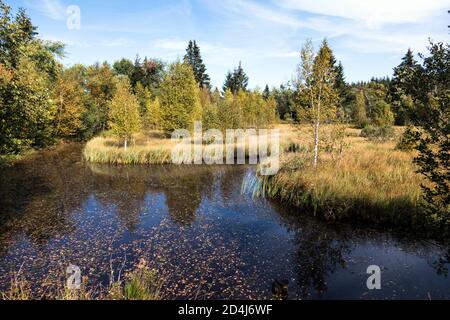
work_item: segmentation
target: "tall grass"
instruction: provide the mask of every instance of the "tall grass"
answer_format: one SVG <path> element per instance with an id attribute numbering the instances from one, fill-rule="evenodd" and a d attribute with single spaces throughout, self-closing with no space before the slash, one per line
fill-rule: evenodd
<path id="1" fill-rule="evenodd" d="M 87 143 L 83 151 L 84 159 L 89 162 L 103 164 L 126 165 L 134 165 L 141 164 L 145 165 L 156 164 L 167 164 L 172 163 L 172 151 L 178 141 L 171 139 L 161 132 L 157 131 L 151 131 L 147 132 L 142 132 L 134 136 L 134 141 L 125 151 L 121 140 L 110 136 L 107 133 L 102 136 L 94 138 Z M 246 139 L 244 143 L 234 143 L 235 155 L 241 152 L 248 158 L 250 151 L 249 139 Z M 216 143 L 204 143 L 203 149 L 205 153 L 214 154 Z M 282 142 L 287 141 L 289 131 L 286 126 L 282 129 L 281 138 Z M 224 144 L 224 161 L 226 157 L 226 149 L 228 145 Z M 270 138 L 268 140 L 270 144 Z"/>
<path id="2" fill-rule="evenodd" d="M 70 289 L 65 285 L 61 289 L 61 283 L 54 283 L 55 290 L 52 290 L 41 297 L 33 295 L 29 282 L 18 272 L 13 275 L 11 282 L 10 288 L 4 292 L 0 292 L 0 298 L 4 300 L 17 300 L 21 301 L 43 299 L 66 300 L 158 300 L 162 299 L 161 287 L 163 283 L 159 276 L 157 270 L 149 268 L 146 261 L 142 259 L 136 268 L 125 276 L 123 281 L 120 277 L 117 279 L 111 279 L 109 286 L 106 288 L 98 287 L 96 290 L 87 288 L 87 278 L 83 278 L 80 289 L 76 290 Z"/>
<path id="3" fill-rule="evenodd" d="M 373 224 L 387 226 L 403 226 L 422 225 L 426 222 L 420 206 L 422 200 L 420 184 L 424 182 L 418 173 L 412 161 L 414 154 L 395 150 L 395 142 L 375 143 L 359 137 L 358 133 L 352 129 L 347 132 L 345 140 L 349 147 L 339 158 L 322 151 L 321 160 L 317 168 L 312 166 L 312 156 L 308 148 L 301 149 L 301 152 L 289 153 L 284 155 L 280 172 L 272 177 L 261 177 L 256 181 L 249 181 L 245 187 L 252 189 L 255 195 L 263 195 L 271 198 L 275 198 L 303 209 L 328 220 L 358 221 Z M 306 135 L 300 135 L 299 140 L 303 139 Z"/>

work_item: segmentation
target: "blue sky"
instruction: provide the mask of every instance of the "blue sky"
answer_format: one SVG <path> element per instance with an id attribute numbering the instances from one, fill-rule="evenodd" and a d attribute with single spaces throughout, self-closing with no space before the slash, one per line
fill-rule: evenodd
<path id="1" fill-rule="evenodd" d="M 348 81 L 368 80 L 373 76 L 390 76 L 409 46 L 416 52 L 425 52 L 429 36 L 436 41 L 449 41 L 448 27 L 450 23 L 450 0 L 263 0 L 168 0 L 6 0 L 13 8 L 24 7 L 32 18 L 42 38 L 66 42 L 67 55 L 62 62 L 66 65 L 77 63 L 91 64 L 97 61 L 113 61 L 123 57 L 133 59 L 137 55 L 159 58 L 167 62 L 182 58 L 189 39 L 196 39 L 201 47 L 203 57 L 214 86 L 222 86 L 226 72 L 233 69 L 241 61 L 249 77 L 251 87 L 278 86 L 294 77 L 299 60 L 299 50 L 306 39 L 311 38 L 317 47 L 323 38 L 327 37 L 338 59 L 343 63 Z M 67 28 L 67 9 L 68 5 L 78 5 L 81 11 L 81 28 L 77 30 Z"/>

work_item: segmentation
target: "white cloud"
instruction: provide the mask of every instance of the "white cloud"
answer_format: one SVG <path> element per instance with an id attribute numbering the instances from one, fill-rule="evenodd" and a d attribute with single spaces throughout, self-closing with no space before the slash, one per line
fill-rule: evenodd
<path id="1" fill-rule="evenodd" d="M 64 20 L 66 16 L 66 9 L 62 2 L 58 0 L 26 0 L 26 5 L 40 12 L 46 16 L 54 20 Z"/>
<path id="2" fill-rule="evenodd" d="M 106 40 L 102 40 L 100 43 L 101 46 L 108 47 L 127 47 L 135 43 L 133 42 L 135 41 L 131 41 L 125 38 L 115 38 L 117 39 Z"/>
<path id="3" fill-rule="evenodd" d="M 379 27 L 384 24 L 388 24 L 413 23 L 430 21 L 435 14 L 441 11 L 449 9 L 449 0 L 363 0 L 313 0 L 278 0 L 277 2 L 284 8 L 304 11 L 317 14 L 344 18 L 359 21 L 364 21 L 368 27 Z"/>
<path id="4" fill-rule="evenodd" d="M 160 49 L 170 51 L 180 51 L 184 50 L 187 46 L 188 41 L 184 40 L 174 39 L 159 39 L 154 42 L 153 45 L 156 49 Z"/>

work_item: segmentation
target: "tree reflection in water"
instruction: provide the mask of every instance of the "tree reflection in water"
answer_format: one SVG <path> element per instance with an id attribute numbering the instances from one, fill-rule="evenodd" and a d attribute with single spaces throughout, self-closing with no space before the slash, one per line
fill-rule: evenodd
<path id="1" fill-rule="evenodd" d="M 425 244 L 413 238 L 396 238 L 380 233 L 355 230 L 347 226 L 326 224 L 290 208 L 285 208 L 271 202 L 241 194 L 242 182 L 247 173 L 254 170 L 244 166 L 146 166 L 124 167 L 85 164 L 81 159 L 81 145 L 71 144 L 57 149 L 39 153 L 14 167 L 0 170 L 0 289 L 9 286 L 8 275 L 26 261 L 23 270 L 38 287 L 49 279 L 61 279 L 67 262 L 78 262 L 93 280 L 105 280 L 109 272 L 111 258 L 119 264 L 127 254 L 127 267 L 131 267 L 144 255 L 148 255 L 164 272 L 169 297 L 191 297 L 188 290 L 198 290 L 205 298 L 271 298 L 273 283 L 282 283 L 289 278 L 289 298 L 326 298 L 333 278 L 344 272 L 353 282 L 361 280 L 351 272 L 364 266 L 349 263 L 358 250 L 365 250 L 365 243 L 374 244 L 375 254 L 389 257 L 389 250 L 400 250 L 416 263 L 427 262 L 428 268 L 418 270 L 424 278 L 432 280 L 437 291 L 446 285 L 450 254 L 449 249 L 433 244 Z M 431 288 L 419 287 L 419 292 L 425 292 Z M 352 298 L 359 293 L 349 292 Z M 401 271 L 402 266 L 393 265 Z"/>

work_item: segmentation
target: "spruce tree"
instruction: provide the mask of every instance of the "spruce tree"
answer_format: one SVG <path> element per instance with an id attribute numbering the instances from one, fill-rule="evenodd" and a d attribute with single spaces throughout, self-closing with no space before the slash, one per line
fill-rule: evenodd
<path id="1" fill-rule="evenodd" d="M 411 49 L 408 49 L 399 66 L 394 69 L 394 74 L 390 89 L 390 95 L 393 103 L 393 107 L 396 117 L 396 124 L 403 125 L 407 124 L 410 118 L 414 116 L 413 106 L 409 103 L 410 99 L 409 97 L 417 94 L 420 90 L 421 84 L 416 82 L 417 76 L 420 76 L 421 68 L 420 64 L 415 60 L 414 55 Z"/>
<path id="2" fill-rule="evenodd" d="M 267 84 L 263 92 L 263 98 L 266 100 L 268 100 L 270 96 L 271 95 L 270 90 L 268 85 Z"/>
<path id="3" fill-rule="evenodd" d="M 194 41 L 190 40 L 188 45 L 184 59 L 185 62 L 192 66 L 195 78 L 200 88 L 205 88 L 210 89 L 210 78 L 206 71 L 206 67 L 201 57 L 200 49 L 195 40 Z"/>
<path id="4" fill-rule="evenodd" d="M 227 74 L 223 88 L 223 92 L 230 90 L 233 94 L 237 94 L 240 90 L 246 91 L 247 89 L 249 79 L 248 78 L 242 67 L 241 62 L 239 62 L 239 64 L 238 68 L 234 69 L 233 73 L 229 72 Z"/>

